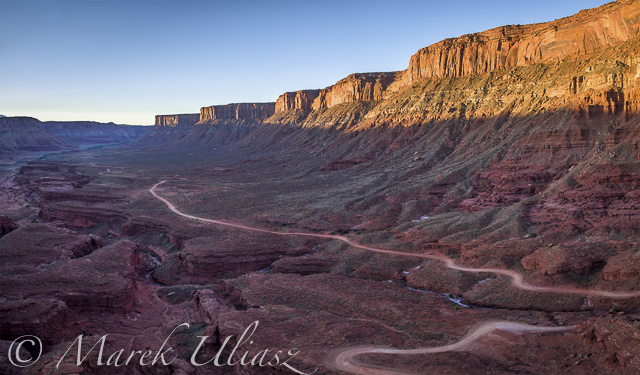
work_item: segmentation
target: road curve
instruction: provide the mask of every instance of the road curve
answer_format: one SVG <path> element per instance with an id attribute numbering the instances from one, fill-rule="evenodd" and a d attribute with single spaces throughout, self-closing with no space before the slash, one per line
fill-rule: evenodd
<path id="1" fill-rule="evenodd" d="M 514 271 L 495 268 L 470 268 L 456 265 L 454 261 L 442 254 L 417 254 L 377 248 L 359 244 L 344 236 L 298 232 L 289 232 L 285 233 L 252 227 L 228 221 L 208 219 L 182 213 L 170 202 L 156 193 L 155 188 L 167 181 L 165 180 L 154 185 L 149 191 L 153 196 L 165 203 L 170 210 L 183 217 L 195 220 L 247 230 L 280 235 L 294 235 L 333 239 L 342 241 L 354 247 L 380 253 L 423 258 L 443 261 L 449 268 L 469 272 L 484 272 L 495 273 L 509 276 L 514 286 L 521 289 L 540 292 L 560 293 L 596 296 L 603 296 L 611 298 L 627 298 L 640 296 L 640 291 L 630 292 L 610 292 L 595 290 L 588 290 L 571 287 L 549 287 L 533 286 L 523 282 L 522 275 Z M 470 347 L 476 340 L 495 331 L 505 331 L 520 334 L 529 333 L 561 332 L 574 330 L 576 326 L 562 327 L 543 327 L 505 321 L 486 321 L 474 327 L 457 343 L 443 346 L 405 350 L 368 346 L 342 349 L 332 358 L 332 364 L 337 370 L 358 375 L 405 375 L 404 373 L 392 370 L 368 367 L 352 363 L 351 359 L 358 355 L 368 353 L 395 354 L 419 354 L 440 353 L 465 349 Z"/>
<path id="2" fill-rule="evenodd" d="M 344 236 L 338 235 L 297 232 L 280 232 L 257 228 L 252 227 L 228 221 L 208 219 L 186 214 L 180 211 L 170 202 L 166 199 L 158 195 L 155 191 L 157 187 L 168 180 L 163 180 L 152 187 L 149 191 L 152 195 L 166 204 L 171 211 L 183 217 L 195 220 L 242 229 L 266 233 L 288 236 L 294 235 L 333 239 L 342 241 L 353 247 L 380 253 L 422 258 L 442 261 L 448 268 L 469 272 L 479 272 L 500 274 L 510 277 L 512 285 L 520 289 L 538 292 L 543 292 L 592 296 L 598 296 L 619 299 L 638 297 L 640 296 L 640 291 L 624 292 L 614 292 L 597 290 L 581 289 L 569 286 L 536 286 L 528 284 L 524 282 L 521 274 L 515 271 L 511 270 L 496 268 L 472 268 L 456 265 L 452 259 L 440 253 L 409 253 L 398 251 L 382 249 L 359 244 Z"/>
<path id="3" fill-rule="evenodd" d="M 346 349 L 338 352 L 332 360 L 332 365 L 338 370 L 354 374 L 367 375 L 401 375 L 405 373 L 392 370 L 368 367 L 359 364 L 355 364 L 350 360 L 357 355 L 374 353 L 385 354 L 396 354 L 400 355 L 442 353 L 444 352 L 464 350 L 470 348 L 475 341 L 495 331 L 504 331 L 519 334 L 530 333 L 562 332 L 575 330 L 576 326 L 560 327 L 546 327 L 536 326 L 520 323 L 504 321 L 487 321 L 473 327 L 460 341 L 453 344 L 437 347 L 422 348 L 405 350 L 368 346 Z"/>

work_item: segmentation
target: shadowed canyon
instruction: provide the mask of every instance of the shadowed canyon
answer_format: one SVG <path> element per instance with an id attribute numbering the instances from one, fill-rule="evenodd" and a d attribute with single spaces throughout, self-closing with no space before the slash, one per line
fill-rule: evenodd
<path id="1" fill-rule="evenodd" d="M 194 108 L 193 113 L 156 116 L 154 126 L 147 127 L 85 122 L 42 122 L 30 117 L 0 117 L 0 374 L 296 374 L 640 374 L 640 0 L 620 0 L 555 21 L 531 25 L 512 25 L 441 41 L 416 52 L 404 71 L 351 74 L 327 88 L 286 92 L 270 103 L 237 103 Z M 36 365 L 20 368 L 6 354 L 16 338 L 33 334 L 42 340 L 43 351 Z M 103 363 L 93 354 L 78 366 L 68 346 L 82 333 L 85 353 L 105 335 Z M 142 352 L 159 353 L 165 339 L 171 364 L 142 365 Z M 120 350 L 134 359 L 124 367 L 104 364 Z M 260 322 L 249 342 L 239 338 L 254 321 Z M 36 350 L 24 345 L 22 357 L 37 356 Z M 264 365 L 279 350 L 282 356 L 276 365 Z M 217 353 L 222 364 L 208 363 Z M 254 360 L 267 350 L 264 363 Z M 183 322 L 190 327 L 172 332 Z"/>

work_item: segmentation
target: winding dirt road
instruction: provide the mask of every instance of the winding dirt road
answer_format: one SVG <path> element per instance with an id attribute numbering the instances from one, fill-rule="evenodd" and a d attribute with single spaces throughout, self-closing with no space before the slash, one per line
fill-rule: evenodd
<path id="1" fill-rule="evenodd" d="M 344 236 L 298 232 L 291 232 L 285 233 L 252 227 L 228 221 L 208 219 L 182 213 L 170 202 L 156 193 L 155 188 L 167 181 L 165 180 L 154 185 L 149 191 L 152 195 L 166 204 L 171 211 L 183 217 L 204 222 L 260 232 L 281 235 L 294 235 L 333 239 L 342 241 L 354 247 L 380 253 L 439 260 L 445 263 L 449 268 L 469 272 L 483 272 L 494 273 L 509 276 L 513 285 L 518 288 L 531 291 L 592 296 L 602 296 L 612 298 L 627 298 L 640 296 L 640 291 L 628 292 L 609 292 L 605 291 L 580 289 L 568 286 L 548 287 L 529 285 L 523 281 L 522 275 L 512 270 L 493 268 L 470 268 L 456 265 L 454 261 L 442 254 L 427 253 L 417 254 L 377 248 L 359 244 Z M 361 364 L 354 364 L 351 358 L 365 353 L 404 354 L 425 354 L 464 350 L 470 348 L 475 341 L 496 331 L 504 331 L 518 334 L 531 333 L 561 332 L 574 330 L 576 326 L 562 327 L 543 327 L 505 321 L 488 321 L 480 324 L 471 329 L 461 340 L 453 344 L 437 347 L 422 348 L 406 350 L 368 346 L 344 349 L 336 353 L 332 360 L 333 367 L 340 371 L 361 375 L 406 375 L 401 372 L 386 369 L 367 367 Z"/>
<path id="2" fill-rule="evenodd" d="M 299 232 L 282 232 L 274 231 L 252 227 L 228 221 L 208 219 L 186 214 L 180 211 L 170 202 L 156 193 L 154 189 L 167 181 L 165 180 L 154 185 L 149 191 L 152 195 L 166 204 L 171 211 L 183 217 L 195 220 L 248 230 L 273 234 L 288 236 L 308 236 L 312 237 L 333 239 L 342 241 L 353 247 L 380 253 L 437 260 L 444 262 L 448 268 L 469 272 L 502 274 L 511 278 L 512 285 L 520 289 L 538 292 L 547 292 L 551 293 L 606 297 L 616 299 L 620 299 L 636 297 L 640 297 L 640 291 L 624 292 L 615 292 L 596 290 L 581 289 L 569 286 L 536 286 L 525 283 L 521 274 L 515 271 L 511 270 L 495 268 L 473 268 L 456 265 L 452 259 L 442 254 L 436 253 L 409 253 L 398 251 L 382 249 L 359 244 L 344 236 L 338 235 L 323 234 Z"/>
<path id="3" fill-rule="evenodd" d="M 393 370 L 388 370 L 368 367 L 352 363 L 351 359 L 355 356 L 362 354 L 369 354 L 373 353 L 406 355 L 413 354 L 426 354 L 439 353 L 469 349 L 473 344 L 477 340 L 496 331 L 504 331 L 518 334 L 531 333 L 564 332 L 574 330 L 576 326 L 560 327 L 548 327 L 534 326 L 521 323 L 502 321 L 487 321 L 475 326 L 459 341 L 453 344 L 437 347 L 422 348 L 405 350 L 368 346 L 352 348 L 341 351 L 333 358 L 333 364 L 338 370 L 354 374 L 369 375 L 400 375 L 404 373 Z"/>

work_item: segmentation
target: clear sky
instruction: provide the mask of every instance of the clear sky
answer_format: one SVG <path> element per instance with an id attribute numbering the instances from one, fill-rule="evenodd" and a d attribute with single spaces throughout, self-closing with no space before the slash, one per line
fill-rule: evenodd
<path id="1" fill-rule="evenodd" d="M 155 114 L 196 113 L 204 106 L 237 102 L 274 102 L 281 93 L 300 89 L 323 88 L 354 72 L 392 71 L 406 69 L 410 56 L 419 49 L 443 39 L 508 24 L 522 24 L 549 21 L 604 4 L 604 0 L 530 0 L 368 1 L 363 0 L 341 1 L 247 1 L 145 0 L 129 1 L 107 0 L 0 0 L 0 114 L 10 116 L 30 116 L 45 120 L 89 120 L 144 125 L 153 124 Z"/>

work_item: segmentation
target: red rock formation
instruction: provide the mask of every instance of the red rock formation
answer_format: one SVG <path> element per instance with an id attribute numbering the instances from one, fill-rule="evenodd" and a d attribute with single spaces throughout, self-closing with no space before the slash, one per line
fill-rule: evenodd
<path id="1" fill-rule="evenodd" d="M 106 222 L 124 224 L 128 219 L 124 211 L 111 209 L 104 207 L 86 207 L 86 205 L 79 202 L 65 202 L 63 203 L 53 203 L 43 205 L 39 215 L 44 221 L 54 221 L 58 220 L 66 222 L 70 227 L 86 228 L 102 222 Z"/>
<path id="2" fill-rule="evenodd" d="M 582 243 L 577 241 L 559 245 L 541 248 L 534 253 L 524 257 L 521 262 L 524 268 L 528 270 L 539 270 L 546 275 L 553 275 L 570 271 L 576 273 L 585 273 L 591 270 L 595 266 L 603 264 L 603 260 L 608 258 L 623 246 L 622 244 L 600 243 Z"/>
<path id="3" fill-rule="evenodd" d="M 589 343 L 606 350 L 609 354 L 607 361 L 611 367 L 615 368 L 620 373 L 638 373 L 640 369 L 640 322 L 636 321 L 632 321 L 618 317 L 593 318 L 585 322 L 578 325 L 578 332 L 582 339 Z"/>
<path id="4" fill-rule="evenodd" d="M 352 74 L 331 86 L 321 90 L 313 102 L 312 109 L 317 110 L 332 107 L 339 104 L 360 101 L 382 100 L 384 90 L 392 83 L 398 74 L 397 72 L 386 72 L 384 73 L 358 73 Z"/>
<path id="5" fill-rule="evenodd" d="M 123 312 L 132 305 L 135 291 L 135 270 L 138 254 L 138 246 L 130 241 L 121 241 L 94 251 L 100 240 L 92 236 L 80 236 L 70 231 L 45 225 L 33 225 L 19 229 L 0 239 L 0 254 L 5 255 L 0 263 L 0 286 L 3 298 L 0 302 L 0 328 L 4 334 L 15 337 L 25 334 L 37 335 L 46 342 L 53 334 L 69 327 L 68 321 L 75 322 L 81 321 L 79 315 L 88 311 L 113 312 Z"/>
<path id="6" fill-rule="evenodd" d="M 189 125 L 193 125 L 200 120 L 200 114 L 176 114 L 172 115 L 155 115 L 155 125 L 160 126 L 166 126 Z"/>
<path id="7" fill-rule="evenodd" d="M 320 92 L 320 90 L 301 90 L 294 92 L 287 92 L 279 96 L 276 102 L 275 107 L 275 113 L 290 111 L 291 110 L 310 110 L 314 101 Z"/>
<path id="8" fill-rule="evenodd" d="M 457 77 L 488 72 L 497 69 L 504 69 L 536 63 L 559 61 L 570 55 L 584 54 L 621 43 L 636 36 L 640 25 L 640 2 L 633 0 L 611 3 L 598 8 L 583 11 L 573 16 L 551 22 L 524 26 L 505 26 L 478 33 L 445 40 L 422 49 L 411 58 L 404 80 L 406 85 L 432 77 Z"/>
<path id="9" fill-rule="evenodd" d="M 102 239 L 93 235 L 79 235 L 73 231 L 44 224 L 27 224 L 5 236 L 0 241 L 0 260 L 4 273 L 9 273 L 10 269 L 29 267 L 35 267 L 85 256 L 102 246 Z"/>
<path id="10" fill-rule="evenodd" d="M 185 284 L 183 283 L 207 284 L 225 278 L 235 277 L 245 273 L 257 271 L 268 267 L 276 260 L 286 255 L 293 255 L 298 256 L 311 251 L 305 246 L 296 246 L 285 241 L 280 237 L 270 235 L 264 236 L 234 232 L 234 238 L 221 242 L 215 237 L 200 237 L 191 239 L 184 242 L 182 251 L 169 254 L 153 275 L 155 279 L 166 285 Z"/>
<path id="11" fill-rule="evenodd" d="M 602 273 L 604 280 L 610 281 L 615 280 L 628 280 L 636 278 L 640 275 L 640 253 L 636 250 L 629 251 L 620 253 L 608 259 Z"/>
<path id="12" fill-rule="evenodd" d="M 231 104 L 206 107 L 201 108 L 200 113 L 200 119 L 199 123 L 206 123 L 218 120 L 262 120 L 272 116 L 275 112 L 275 103 L 271 102 L 272 103 L 235 103 Z"/>
<path id="13" fill-rule="evenodd" d="M 618 230 L 625 232 L 635 230 L 640 223 L 640 206 L 637 201 L 640 180 L 637 163 L 611 163 L 595 165 L 586 173 L 582 173 L 573 180 L 574 186 L 564 189 L 533 206 L 530 215 L 532 222 L 541 224 L 553 231 L 569 233 L 573 232 Z M 610 158 L 613 154 L 602 152 L 604 158 Z"/>

